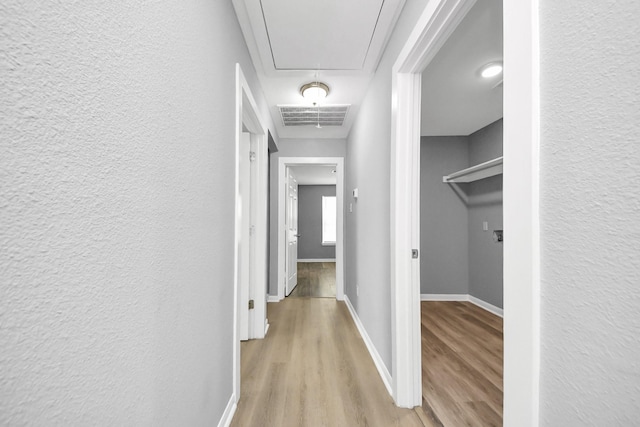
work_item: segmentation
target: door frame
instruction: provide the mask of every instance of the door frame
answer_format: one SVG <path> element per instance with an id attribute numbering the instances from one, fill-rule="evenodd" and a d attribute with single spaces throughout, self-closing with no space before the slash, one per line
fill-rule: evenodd
<path id="1" fill-rule="evenodd" d="M 540 314 L 539 167 L 539 45 L 538 0 L 503 0 L 504 42 L 504 229 L 508 233 L 504 245 L 504 425 L 538 426 L 539 414 Z M 433 0 L 428 3 L 400 53 L 392 69 L 391 198 L 391 272 L 393 397 L 399 407 L 421 406 L 421 347 L 419 259 L 411 259 L 411 249 L 419 248 L 420 202 L 420 134 L 421 74 L 477 0 Z"/>
<path id="2" fill-rule="evenodd" d="M 299 185 L 294 173 L 289 166 L 285 166 L 285 206 L 284 210 L 286 243 L 285 250 L 285 272 L 286 276 L 285 283 L 285 296 L 289 296 L 298 283 L 297 269 L 299 220 Z M 293 222 L 297 223 L 295 231 L 296 235 L 296 246 L 295 250 L 296 266 L 296 283 L 291 290 L 288 290 L 291 278 L 291 271 L 287 271 L 287 266 L 290 266 L 291 262 L 290 256 L 291 230 L 289 226 Z M 291 199 L 291 193 L 292 179 L 294 182 L 296 187 L 294 193 L 293 202 Z M 290 208 L 294 207 L 295 204 L 295 214 L 293 209 L 291 209 L 291 217 L 289 217 Z"/>
<path id="3" fill-rule="evenodd" d="M 234 401 L 238 402 L 240 395 L 241 374 L 240 343 L 240 304 L 239 273 L 240 245 L 249 233 L 243 233 L 241 225 L 240 174 L 239 166 L 240 146 L 243 129 L 251 134 L 251 146 L 255 153 L 255 158 L 252 165 L 250 200 L 252 220 L 255 220 L 253 238 L 249 240 L 253 256 L 250 265 L 252 279 L 249 285 L 249 298 L 254 299 L 254 308 L 249 316 L 249 339 L 257 339 L 264 338 L 268 324 L 266 317 L 267 257 L 268 197 L 268 138 L 267 130 L 249 86 L 239 64 L 236 64 L 235 129 L 235 202 L 234 243 L 234 281 L 233 285 L 234 305 L 233 340 L 233 389 Z"/>
<path id="4" fill-rule="evenodd" d="M 340 157 L 280 157 L 278 160 L 278 273 L 277 300 L 279 301 L 285 298 L 285 284 L 286 280 L 285 267 L 286 258 L 285 255 L 286 248 L 285 229 L 285 200 L 286 196 L 284 191 L 287 166 L 322 165 L 336 165 L 336 188 L 337 218 L 336 263 L 336 300 L 344 300 L 344 158 Z"/>

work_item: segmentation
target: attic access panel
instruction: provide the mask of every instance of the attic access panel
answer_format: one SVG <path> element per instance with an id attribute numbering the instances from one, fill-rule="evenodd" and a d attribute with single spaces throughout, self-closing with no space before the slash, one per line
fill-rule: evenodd
<path id="1" fill-rule="evenodd" d="M 294 0 L 261 0 L 262 13 L 275 69 L 280 70 L 362 70 L 376 29 L 384 0 Z"/>
<path id="2" fill-rule="evenodd" d="M 287 127 L 296 126 L 303 126 L 316 125 L 319 123 L 321 127 L 330 126 L 342 126 L 349 109 L 350 105 L 328 105 L 316 107 L 309 106 L 289 105 L 277 105 L 282 119 L 283 126 Z"/>

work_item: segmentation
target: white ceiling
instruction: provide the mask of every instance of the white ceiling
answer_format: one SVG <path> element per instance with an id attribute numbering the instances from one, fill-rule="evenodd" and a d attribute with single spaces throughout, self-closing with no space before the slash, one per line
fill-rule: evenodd
<path id="1" fill-rule="evenodd" d="M 294 174 L 299 185 L 336 185 L 336 174 L 332 172 L 336 169 L 336 165 L 303 165 L 292 167 Z"/>
<path id="2" fill-rule="evenodd" d="M 422 78 L 421 136 L 468 135 L 497 120 L 503 116 L 502 85 L 495 87 L 502 79 L 502 75 L 489 79 L 482 78 L 479 74 L 479 69 L 488 62 L 503 61 L 503 47 L 502 0 L 479 0 L 459 25 L 424 72 Z"/>
<path id="3" fill-rule="evenodd" d="M 361 70 L 364 66 L 368 48 L 375 32 L 376 23 L 383 4 L 383 0 L 353 1 L 319 1 L 261 0 L 265 26 L 269 39 L 274 67 L 278 70 L 313 70 L 317 69 L 330 70 Z"/>
<path id="4" fill-rule="evenodd" d="M 279 138 L 346 138 L 390 34 L 406 0 L 259 0 L 232 0 L 274 122 Z M 283 127 L 277 105 L 306 105 L 298 90 L 302 85 L 316 80 L 316 70 L 319 70 L 319 80 L 329 85 L 331 91 L 322 105 L 351 105 L 343 126 L 326 126 L 319 129 L 313 126 Z"/>
<path id="5" fill-rule="evenodd" d="M 406 0 L 232 0 L 278 134 L 279 138 L 346 138 L 386 44 Z M 502 77 L 484 80 L 477 73 L 481 66 L 491 61 L 502 60 L 502 0 L 479 0 L 474 6 L 423 73 L 422 88 L 422 135 L 468 135 L 502 117 L 502 86 L 494 87 Z M 283 126 L 278 105 L 308 106 L 299 93 L 300 86 L 316 80 L 316 70 L 320 70 L 318 80 L 329 84 L 330 93 L 322 105 L 351 105 L 343 126 Z"/>

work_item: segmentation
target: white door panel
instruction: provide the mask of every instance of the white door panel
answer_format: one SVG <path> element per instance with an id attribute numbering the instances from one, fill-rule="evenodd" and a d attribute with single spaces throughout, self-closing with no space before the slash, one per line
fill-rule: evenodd
<path id="1" fill-rule="evenodd" d="M 298 233 L 298 183 L 292 170 L 288 166 L 287 170 L 286 191 L 287 196 L 286 201 L 286 206 L 285 223 L 287 247 L 286 256 L 286 284 L 285 295 L 288 296 L 297 284 L 297 255 Z"/>
<path id="2" fill-rule="evenodd" d="M 250 151 L 250 134 L 243 132 L 240 139 L 239 166 L 240 201 L 241 223 L 240 255 L 239 264 L 239 305 L 240 325 L 239 336 L 241 340 L 248 340 L 250 335 L 249 309 L 248 306 L 250 297 L 249 295 L 251 262 L 250 226 L 250 205 L 251 177 L 249 153 Z"/>

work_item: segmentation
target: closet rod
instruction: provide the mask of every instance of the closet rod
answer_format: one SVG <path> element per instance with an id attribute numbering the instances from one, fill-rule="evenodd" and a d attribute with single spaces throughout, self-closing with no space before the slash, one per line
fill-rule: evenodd
<path id="1" fill-rule="evenodd" d="M 466 183 L 501 174 L 503 173 L 503 158 L 502 156 L 483 163 L 458 171 L 446 176 L 443 176 L 443 182 L 448 183 Z"/>

